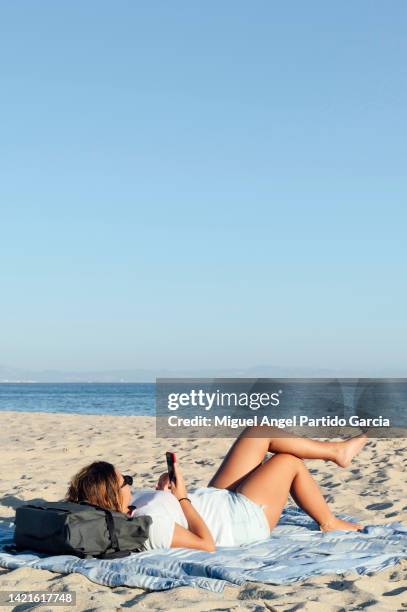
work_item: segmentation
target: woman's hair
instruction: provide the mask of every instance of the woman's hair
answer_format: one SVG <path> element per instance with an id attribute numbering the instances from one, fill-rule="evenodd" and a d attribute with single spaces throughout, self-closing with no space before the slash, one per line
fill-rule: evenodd
<path id="1" fill-rule="evenodd" d="M 103 461 L 96 461 L 78 471 L 73 477 L 69 485 L 65 499 L 67 501 L 76 502 L 85 501 L 112 510 L 122 512 L 122 495 L 118 478 L 114 466 L 110 463 Z"/>

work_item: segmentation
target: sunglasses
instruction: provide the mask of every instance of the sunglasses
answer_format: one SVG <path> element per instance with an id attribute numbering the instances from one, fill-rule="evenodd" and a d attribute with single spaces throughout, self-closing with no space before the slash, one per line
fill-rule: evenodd
<path id="1" fill-rule="evenodd" d="M 133 482 L 133 477 L 129 475 L 123 475 L 123 483 L 120 488 L 122 488 L 127 485 L 132 486 Z"/>

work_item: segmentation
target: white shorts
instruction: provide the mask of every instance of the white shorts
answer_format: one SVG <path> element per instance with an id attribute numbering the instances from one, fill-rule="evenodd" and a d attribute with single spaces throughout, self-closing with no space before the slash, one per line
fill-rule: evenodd
<path id="1" fill-rule="evenodd" d="M 235 546 L 252 543 L 253 542 L 266 539 L 270 536 L 270 527 L 265 514 L 263 510 L 263 506 L 259 505 L 240 493 L 231 493 L 229 497 L 229 504 L 231 519 L 232 532 Z"/>

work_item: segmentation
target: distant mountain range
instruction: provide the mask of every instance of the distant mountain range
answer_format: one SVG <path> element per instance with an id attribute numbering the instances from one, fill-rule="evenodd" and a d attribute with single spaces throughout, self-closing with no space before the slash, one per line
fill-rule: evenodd
<path id="1" fill-rule="evenodd" d="M 0 365 L 0 383 L 13 382 L 13 383 L 38 382 L 54 383 L 59 382 L 119 383 L 130 382 L 154 382 L 156 378 L 176 377 L 181 378 L 191 377 L 196 378 L 272 378 L 292 377 L 305 378 L 312 377 L 316 378 L 363 377 L 407 377 L 407 370 L 386 369 L 368 370 L 357 370 L 346 369 L 336 370 L 320 368 L 296 367 L 286 367 L 262 365 L 239 369 L 217 368 L 199 369 L 159 369 L 155 370 L 141 369 L 94 371 L 29 370 L 10 367 Z"/>

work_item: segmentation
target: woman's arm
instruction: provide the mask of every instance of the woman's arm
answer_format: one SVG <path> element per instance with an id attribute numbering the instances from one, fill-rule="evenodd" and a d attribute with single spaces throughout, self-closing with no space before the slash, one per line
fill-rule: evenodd
<path id="1" fill-rule="evenodd" d="M 179 501 L 182 510 L 186 519 L 188 526 L 188 530 L 176 523 L 171 547 L 184 547 L 193 548 L 213 552 L 216 548 L 214 540 L 210 531 L 203 519 L 187 498 L 187 492 L 182 476 L 177 463 L 174 465 L 176 478 L 176 483 L 171 482 L 171 491 Z"/>
<path id="2" fill-rule="evenodd" d="M 203 519 L 189 501 L 183 499 L 181 506 L 188 524 L 188 530 L 176 523 L 171 547 L 183 547 L 194 548 L 211 552 L 215 551 L 216 547 L 212 535 Z"/>

